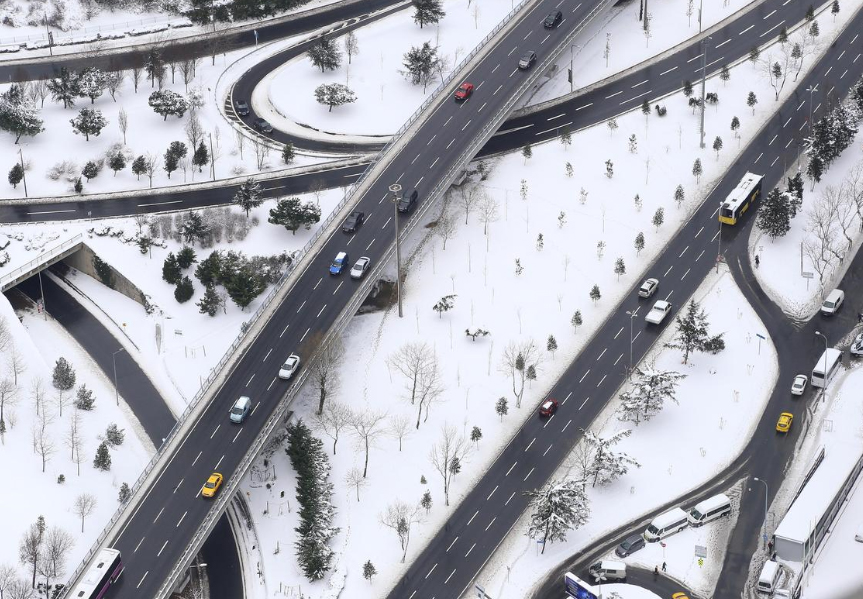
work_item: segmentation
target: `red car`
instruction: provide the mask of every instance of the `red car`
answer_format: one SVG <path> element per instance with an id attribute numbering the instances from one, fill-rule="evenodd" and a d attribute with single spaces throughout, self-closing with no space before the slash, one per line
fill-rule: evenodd
<path id="1" fill-rule="evenodd" d="M 551 417 L 557 410 L 559 406 L 559 402 L 557 400 L 549 398 L 544 401 L 541 405 L 539 411 L 540 416 L 547 417 Z"/>
<path id="2" fill-rule="evenodd" d="M 456 91 L 454 95 L 456 101 L 463 101 L 470 97 L 474 89 L 474 84 L 467 82 L 463 82 Z"/>

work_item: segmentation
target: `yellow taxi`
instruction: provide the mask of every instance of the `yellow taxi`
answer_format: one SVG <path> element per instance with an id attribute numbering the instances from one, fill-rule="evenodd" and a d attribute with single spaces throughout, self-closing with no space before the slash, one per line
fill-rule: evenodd
<path id="1" fill-rule="evenodd" d="M 793 414 L 786 412 L 781 413 L 776 425 L 776 431 L 786 433 L 790 430 L 793 420 Z"/>
<path id="2" fill-rule="evenodd" d="M 685 593 L 681 592 L 677 592 L 672 595 L 672 599 L 689 599 L 687 595 Z"/>
<path id="3" fill-rule="evenodd" d="M 201 493 L 203 497 L 211 498 L 215 496 L 224 479 L 223 475 L 215 471 L 208 479 L 202 488 Z"/>

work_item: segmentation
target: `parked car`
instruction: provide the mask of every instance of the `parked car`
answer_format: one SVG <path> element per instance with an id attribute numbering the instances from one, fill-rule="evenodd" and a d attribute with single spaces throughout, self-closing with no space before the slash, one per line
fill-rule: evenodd
<path id="1" fill-rule="evenodd" d="M 798 374 L 795 378 L 792 385 L 791 390 L 791 395 L 799 396 L 803 394 L 807 386 L 808 382 L 808 376 L 802 374 Z"/>
<path id="2" fill-rule="evenodd" d="M 776 431 L 786 433 L 790 430 L 793 420 L 793 414 L 786 412 L 782 412 L 778 420 L 776 427 Z"/>
<path id="3" fill-rule="evenodd" d="M 549 417 L 553 415 L 557 410 L 559 406 L 559 402 L 556 400 L 551 398 L 547 398 L 541 405 L 539 411 L 540 416 Z"/>
<path id="4" fill-rule="evenodd" d="M 236 113 L 240 116 L 246 116 L 250 114 L 250 111 L 248 103 L 245 100 L 239 99 L 234 101 L 234 106 Z"/>
<path id="5" fill-rule="evenodd" d="M 545 29 L 553 29 L 557 27 L 562 21 L 562 13 L 559 9 L 549 14 L 545 19 L 543 23 Z"/>
<path id="6" fill-rule="evenodd" d="M 845 293 L 840 289 L 835 289 L 830 292 L 823 302 L 820 310 L 822 315 L 827 316 L 835 315 L 840 309 L 844 302 Z"/>
<path id="7" fill-rule="evenodd" d="M 289 380 L 299 368 L 301 361 L 300 357 L 295 354 L 290 354 L 289 356 L 280 368 L 278 375 L 280 379 Z"/>
<path id="8" fill-rule="evenodd" d="M 645 542 L 644 537 L 640 534 L 635 534 L 628 537 L 617 546 L 615 552 L 618 557 L 626 557 L 639 550 L 645 547 Z"/>
<path id="9" fill-rule="evenodd" d="M 644 298 L 649 298 L 655 293 L 657 289 L 659 284 L 659 280 L 655 278 L 647 278 L 642 284 L 638 292 L 638 296 Z"/>
<path id="10" fill-rule="evenodd" d="M 851 345 L 849 351 L 851 355 L 859 357 L 863 355 L 863 333 L 860 333 L 854 340 Z"/>
<path id="11" fill-rule="evenodd" d="M 259 131 L 265 133 L 273 133 L 273 127 L 269 122 L 262 118 L 256 118 L 253 123 L 254 128 Z"/>
<path id="12" fill-rule="evenodd" d="M 657 325 L 661 324 L 666 317 L 671 311 L 672 306 L 669 302 L 662 300 L 658 300 L 653 307 L 648 313 L 644 319 L 648 323 Z"/>
<path id="13" fill-rule="evenodd" d="M 348 254 L 343 251 L 338 253 L 334 260 L 329 267 L 329 271 L 330 275 L 339 275 L 348 267 L 349 259 Z"/>
<path id="14" fill-rule="evenodd" d="M 356 261 L 350 272 L 350 277 L 354 279 L 362 279 L 368 270 L 370 266 L 370 258 L 366 257 L 362 257 Z"/>
<path id="15" fill-rule="evenodd" d="M 201 493 L 203 497 L 211 498 L 215 496 L 219 489 L 224 479 L 223 475 L 215 471 L 208 479 L 202 488 Z"/>
<path id="16" fill-rule="evenodd" d="M 364 212 L 360 211 L 355 211 L 347 218 L 342 227 L 342 231 L 346 233 L 353 233 L 364 223 L 365 217 Z"/>
<path id="17" fill-rule="evenodd" d="M 463 101 L 469 98 L 474 90 L 474 84 L 467 82 L 463 82 L 457 89 L 454 94 L 455 101 Z"/>
<path id="18" fill-rule="evenodd" d="M 536 52 L 532 51 L 528 51 L 521 57 L 518 64 L 518 68 L 522 70 L 527 70 L 531 68 L 536 61 L 537 57 Z"/>

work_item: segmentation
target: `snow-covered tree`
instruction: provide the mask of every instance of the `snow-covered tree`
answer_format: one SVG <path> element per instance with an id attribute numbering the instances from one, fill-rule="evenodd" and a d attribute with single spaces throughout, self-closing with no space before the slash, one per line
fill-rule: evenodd
<path id="1" fill-rule="evenodd" d="M 121 485 L 118 495 L 118 501 L 121 503 L 126 503 L 130 499 L 131 495 L 131 490 L 128 484 L 124 482 Z"/>
<path id="2" fill-rule="evenodd" d="M 639 232 L 636 237 L 634 242 L 634 246 L 638 256 L 645 246 L 645 240 L 643 232 Z"/>
<path id="3" fill-rule="evenodd" d="M 499 416 L 502 423 L 502 419 L 508 412 L 508 400 L 504 397 L 499 397 L 495 404 L 495 411 Z"/>
<path id="4" fill-rule="evenodd" d="M 376 568 L 369 559 L 363 566 L 362 570 L 363 578 L 367 580 L 371 583 L 371 579 L 377 574 Z"/>
<path id="5" fill-rule="evenodd" d="M 611 159 L 607 159 L 605 162 L 606 171 L 605 175 L 606 173 L 607 178 L 611 179 L 612 178 L 614 174 L 613 163 Z"/>
<path id="6" fill-rule="evenodd" d="M 311 225 L 320 221 L 321 211 L 320 207 L 310 200 L 303 204 L 299 197 L 296 197 L 279 200 L 275 208 L 270 209 L 268 221 L 273 224 L 281 225 L 294 234 L 300 227 L 304 227 L 309 230 Z"/>
<path id="7" fill-rule="evenodd" d="M 588 477 L 592 478 L 592 486 L 607 484 L 626 474 L 631 466 L 640 467 L 638 462 L 623 452 L 614 452 L 611 448 L 624 439 L 631 435 L 631 429 L 625 429 L 607 438 L 603 438 L 591 431 L 584 431 L 584 440 L 590 448 L 591 462 L 585 473 Z"/>
<path id="8" fill-rule="evenodd" d="M 175 115 L 181 119 L 189 107 L 186 99 L 182 95 L 170 90 L 156 90 L 149 95 L 148 103 L 150 107 L 166 121 L 168 116 Z"/>
<path id="9" fill-rule="evenodd" d="M 295 152 L 293 144 L 291 142 L 287 142 L 283 147 L 281 155 L 283 162 L 287 165 L 291 164 L 295 158 Z"/>
<path id="10" fill-rule="evenodd" d="M 253 178 L 249 177 L 238 189 L 233 199 L 233 203 L 239 206 L 246 214 L 247 219 L 251 210 L 259 206 L 263 203 L 260 184 Z"/>
<path id="11" fill-rule="evenodd" d="M 438 312 L 440 318 L 442 318 L 442 314 L 451 310 L 454 306 L 454 299 L 458 296 L 454 294 L 450 294 L 442 297 L 433 307 L 434 311 Z"/>
<path id="12" fill-rule="evenodd" d="M 404 75 L 415 85 L 422 84 L 424 92 L 435 73 L 440 59 L 437 54 L 437 49 L 431 46 L 430 42 L 425 42 L 422 47 L 412 47 L 404 56 L 403 65 L 405 68 Z"/>
<path id="13" fill-rule="evenodd" d="M 174 292 L 174 296 L 177 302 L 182 304 L 191 299 L 194 294 L 194 288 L 191 279 L 187 276 L 183 276 L 177 284 Z"/>
<path id="14" fill-rule="evenodd" d="M 342 55 L 335 42 L 325 38 L 321 38 L 317 43 L 312 45 L 308 50 L 308 54 L 314 66 L 321 69 L 322 74 L 328 70 L 335 70 L 341 65 Z"/>
<path id="15" fill-rule="evenodd" d="M 54 101 L 63 103 L 64 108 L 68 108 L 74 105 L 76 98 L 80 96 L 79 77 L 77 73 L 68 70 L 62 66 L 56 77 L 48 81 L 48 88 Z"/>
<path id="16" fill-rule="evenodd" d="M 523 156 L 525 160 L 525 164 L 532 156 L 532 148 L 530 144 L 525 144 L 522 149 L 522 156 Z"/>
<path id="17" fill-rule="evenodd" d="M 104 471 L 110 470 L 111 464 L 111 456 L 107 444 L 103 441 L 98 447 L 93 464 L 96 469 Z"/>
<path id="18" fill-rule="evenodd" d="M 692 173 L 696 178 L 696 182 L 699 183 L 700 181 L 700 177 L 703 173 L 703 169 L 702 164 L 700 158 L 696 158 L 693 164 Z"/>
<path id="19" fill-rule="evenodd" d="M 53 387 L 62 390 L 70 390 L 75 386 L 76 378 L 76 374 L 70 363 L 65 358 L 61 357 L 56 361 L 52 376 Z"/>
<path id="20" fill-rule="evenodd" d="M 396 501 L 388 505 L 386 510 L 380 517 L 380 522 L 395 531 L 398 537 L 403 554 L 401 561 L 404 563 L 410 539 L 410 532 L 412 525 L 419 521 L 419 514 L 420 506 L 413 505 L 409 505 L 397 499 Z"/>
<path id="21" fill-rule="evenodd" d="M 181 270 L 176 256 L 173 252 L 169 252 L 163 264 L 162 275 L 163 280 L 170 284 L 177 284 L 180 280 L 182 276 Z"/>
<path id="22" fill-rule="evenodd" d="M 205 289 L 204 297 L 195 304 L 198 306 L 200 314 L 206 314 L 213 317 L 217 314 L 219 309 L 224 307 L 223 306 L 222 296 L 218 293 L 213 285 L 208 285 Z"/>
<path id="23" fill-rule="evenodd" d="M 590 516 L 590 505 L 581 481 L 570 479 L 552 480 L 539 490 L 529 491 L 524 493 L 531 498 L 530 506 L 531 512 L 527 533 L 530 539 L 538 538 L 543 541 L 542 554 L 548 543 L 566 540 L 567 533 L 586 524 Z"/>
<path id="24" fill-rule="evenodd" d="M 81 97 L 89 97 L 91 100 L 91 104 L 94 104 L 95 100 L 102 95 L 107 85 L 106 74 L 96 67 L 89 67 L 80 73 L 78 80 L 78 92 Z"/>
<path id="25" fill-rule="evenodd" d="M 473 441 L 478 449 L 478 442 L 482 439 L 483 435 L 481 430 L 479 426 L 474 426 L 471 432 L 470 439 L 472 443 Z M 429 497 L 430 499 L 430 492 Z"/>
<path id="26" fill-rule="evenodd" d="M 109 167 L 113 171 L 115 176 L 118 171 L 123 170 L 126 166 L 127 162 L 125 157 L 122 152 L 117 152 L 110 157 L 109 162 Z"/>
<path id="27" fill-rule="evenodd" d="M 33 137 L 44 130 L 43 121 L 38 117 L 39 112 L 34 103 L 25 97 L 23 92 L 17 84 L 13 84 L 10 89 L 0 95 L 0 129 L 15 135 L 15 144 L 17 144 L 22 136 Z"/>
<path id="28" fill-rule="evenodd" d="M 723 142 L 720 136 L 716 136 L 712 145 L 712 147 L 716 154 L 716 159 L 718 160 L 719 153 L 721 150 L 723 146 Z"/>
<path id="29" fill-rule="evenodd" d="M 730 71 L 727 64 L 723 64 L 720 73 L 719 77 L 723 82 L 724 85 L 730 78 Z"/>
<path id="30" fill-rule="evenodd" d="M 76 393 L 75 407 L 79 410 L 86 411 L 90 411 L 93 409 L 95 402 L 95 398 L 92 390 L 87 388 L 86 384 L 81 384 Z"/>
<path id="31" fill-rule="evenodd" d="M 549 335 L 547 341 L 546 347 L 548 352 L 552 353 L 553 358 L 554 354 L 558 348 L 558 344 L 554 335 Z"/>
<path id="32" fill-rule="evenodd" d="M 737 116 L 733 116 L 730 127 L 735 137 L 739 137 L 740 122 Z"/>
<path id="33" fill-rule="evenodd" d="M 572 317 L 570 322 L 573 327 L 575 332 L 577 332 L 577 328 L 583 324 L 583 318 L 580 310 L 576 310 Z"/>
<path id="34" fill-rule="evenodd" d="M 709 325 L 706 312 L 696 300 L 690 300 L 685 315 L 676 315 L 677 331 L 672 342 L 664 345 L 669 348 L 682 350 L 684 354 L 684 364 L 688 363 L 688 359 L 691 353 L 695 351 L 716 354 L 726 348 L 723 338 L 724 332 L 710 337 L 708 329 Z"/>
<path id="35" fill-rule="evenodd" d="M 561 144 L 564 146 L 565 152 L 572 143 L 572 134 L 569 126 L 563 126 L 560 137 Z"/>
<path id="36" fill-rule="evenodd" d="M 637 138 L 635 134 L 632 134 L 628 140 L 629 152 L 635 154 L 638 150 Z"/>
<path id="37" fill-rule="evenodd" d="M 779 188 L 773 188 L 761 203 L 759 207 L 755 224 L 759 229 L 771 237 L 773 241 L 777 237 L 781 237 L 788 233 L 790 229 L 791 207 L 788 194 L 780 192 Z"/>
<path id="38" fill-rule="evenodd" d="M 747 97 L 747 106 L 752 109 L 752 114 L 755 115 L 755 107 L 758 102 L 756 94 L 750 90 Z"/>
<path id="39" fill-rule="evenodd" d="M 642 368 L 637 367 L 635 371 L 636 377 L 631 390 L 625 391 L 620 394 L 620 402 L 619 419 L 625 421 L 632 421 L 637 425 L 642 421 L 647 421 L 660 412 L 664 406 L 665 401 L 669 400 L 677 403 L 676 394 L 676 389 L 679 383 L 686 375 L 671 371 L 664 371 L 656 369 L 654 365 L 650 364 Z"/>
<path id="40" fill-rule="evenodd" d="M 601 297 L 601 293 L 599 288 L 597 284 L 594 284 L 589 293 L 590 298 L 595 304 Z"/>
<path id="41" fill-rule="evenodd" d="M 102 130 L 108 123 L 100 111 L 88 108 L 82 108 L 77 116 L 70 120 L 75 134 L 85 134 L 85 140 L 89 141 L 89 135 L 99 136 Z"/>
<path id="42" fill-rule="evenodd" d="M 804 189 L 802 174 L 798 171 L 794 176 L 787 179 L 787 186 L 786 190 L 789 197 L 790 218 L 793 219 L 802 208 Z M 857 206 L 863 208 L 863 204 L 857 199 Z M 861 196 L 855 191 L 853 195 L 856 198 Z"/>
<path id="43" fill-rule="evenodd" d="M 209 160 L 209 152 L 203 140 L 198 143 L 192 158 L 192 164 L 199 168 L 199 173 L 202 172 L 202 167 L 208 164 Z"/>
<path id="44" fill-rule="evenodd" d="M 343 44 L 344 50 L 347 55 L 349 65 L 351 64 L 352 56 L 360 54 L 358 39 L 353 31 L 349 31 L 343 38 Z"/>
<path id="45" fill-rule="evenodd" d="M 815 123 L 812 129 L 812 136 L 806 139 L 806 152 L 811 157 L 818 157 L 826 170 L 830 165 L 852 142 L 859 128 L 859 114 L 852 102 L 838 103 L 830 112 Z"/>
<path id="46" fill-rule="evenodd" d="M 615 263 L 614 272 L 617 276 L 618 282 L 621 275 L 626 274 L 626 269 L 624 261 L 622 257 L 618 257 Z"/>
<path id="47" fill-rule="evenodd" d="M 266 287 L 266 281 L 261 275 L 252 265 L 247 263 L 242 266 L 227 279 L 224 283 L 224 287 L 232 301 L 243 310 L 257 297 L 263 292 Z"/>
<path id="48" fill-rule="evenodd" d="M 99 168 L 97 164 L 93 161 L 88 161 L 82 170 L 82 175 L 86 178 L 88 182 L 93 178 L 97 176 L 99 172 Z"/>
<path id="49" fill-rule="evenodd" d="M 415 9 L 413 19 L 416 24 L 420 24 L 421 30 L 425 24 L 431 24 L 438 23 L 446 14 L 442 7 L 442 0 L 413 0 L 413 5 Z"/>
<path id="50" fill-rule="evenodd" d="M 357 98 L 355 93 L 345 85 L 338 83 L 332 83 L 330 84 L 323 84 L 317 87 L 314 92 L 316 101 L 321 104 L 329 107 L 329 112 L 331 112 L 332 108 L 355 102 Z"/>

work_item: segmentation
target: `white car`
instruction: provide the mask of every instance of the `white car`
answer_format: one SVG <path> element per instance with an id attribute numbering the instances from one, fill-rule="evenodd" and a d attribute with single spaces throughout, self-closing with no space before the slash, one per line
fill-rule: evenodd
<path id="1" fill-rule="evenodd" d="M 671 311 L 672 306 L 669 302 L 662 300 L 658 300 L 653 307 L 648 313 L 645 318 L 646 322 L 657 325 L 661 324 L 666 317 Z"/>
<path id="2" fill-rule="evenodd" d="M 854 340 L 851 345 L 849 351 L 852 356 L 860 357 L 863 356 L 863 333 L 860 333 Z"/>
<path id="3" fill-rule="evenodd" d="M 370 266 L 370 258 L 366 257 L 360 257 L 351 269 L 350 274 L 351 278 L 356 279 L 362 279 Z"/>
<path id="4" fill-rule="evenodd" d="M 291 354 L 280 368 L 278 375 L 280 379 L 288 380 L 293 376 L 300 366 L 300 357 L 295 354 Z"/>
<path id="5" fill-rule="evenodd" d="M 802 374 L 798 374 L 794 379 L 791 389 L 791 395 L 799 396 L 803 394 L 807 386 L 808 382 L 808 377 Z"/>
<path id="6" fill-rule="evenodd" d="M 655 278 L 647 278 L 642 284 L 638 292 L 638 296 L 644 298 L 648 298 L 652 296 L 657 289 L 659 284 L 659 280 Z"/>

